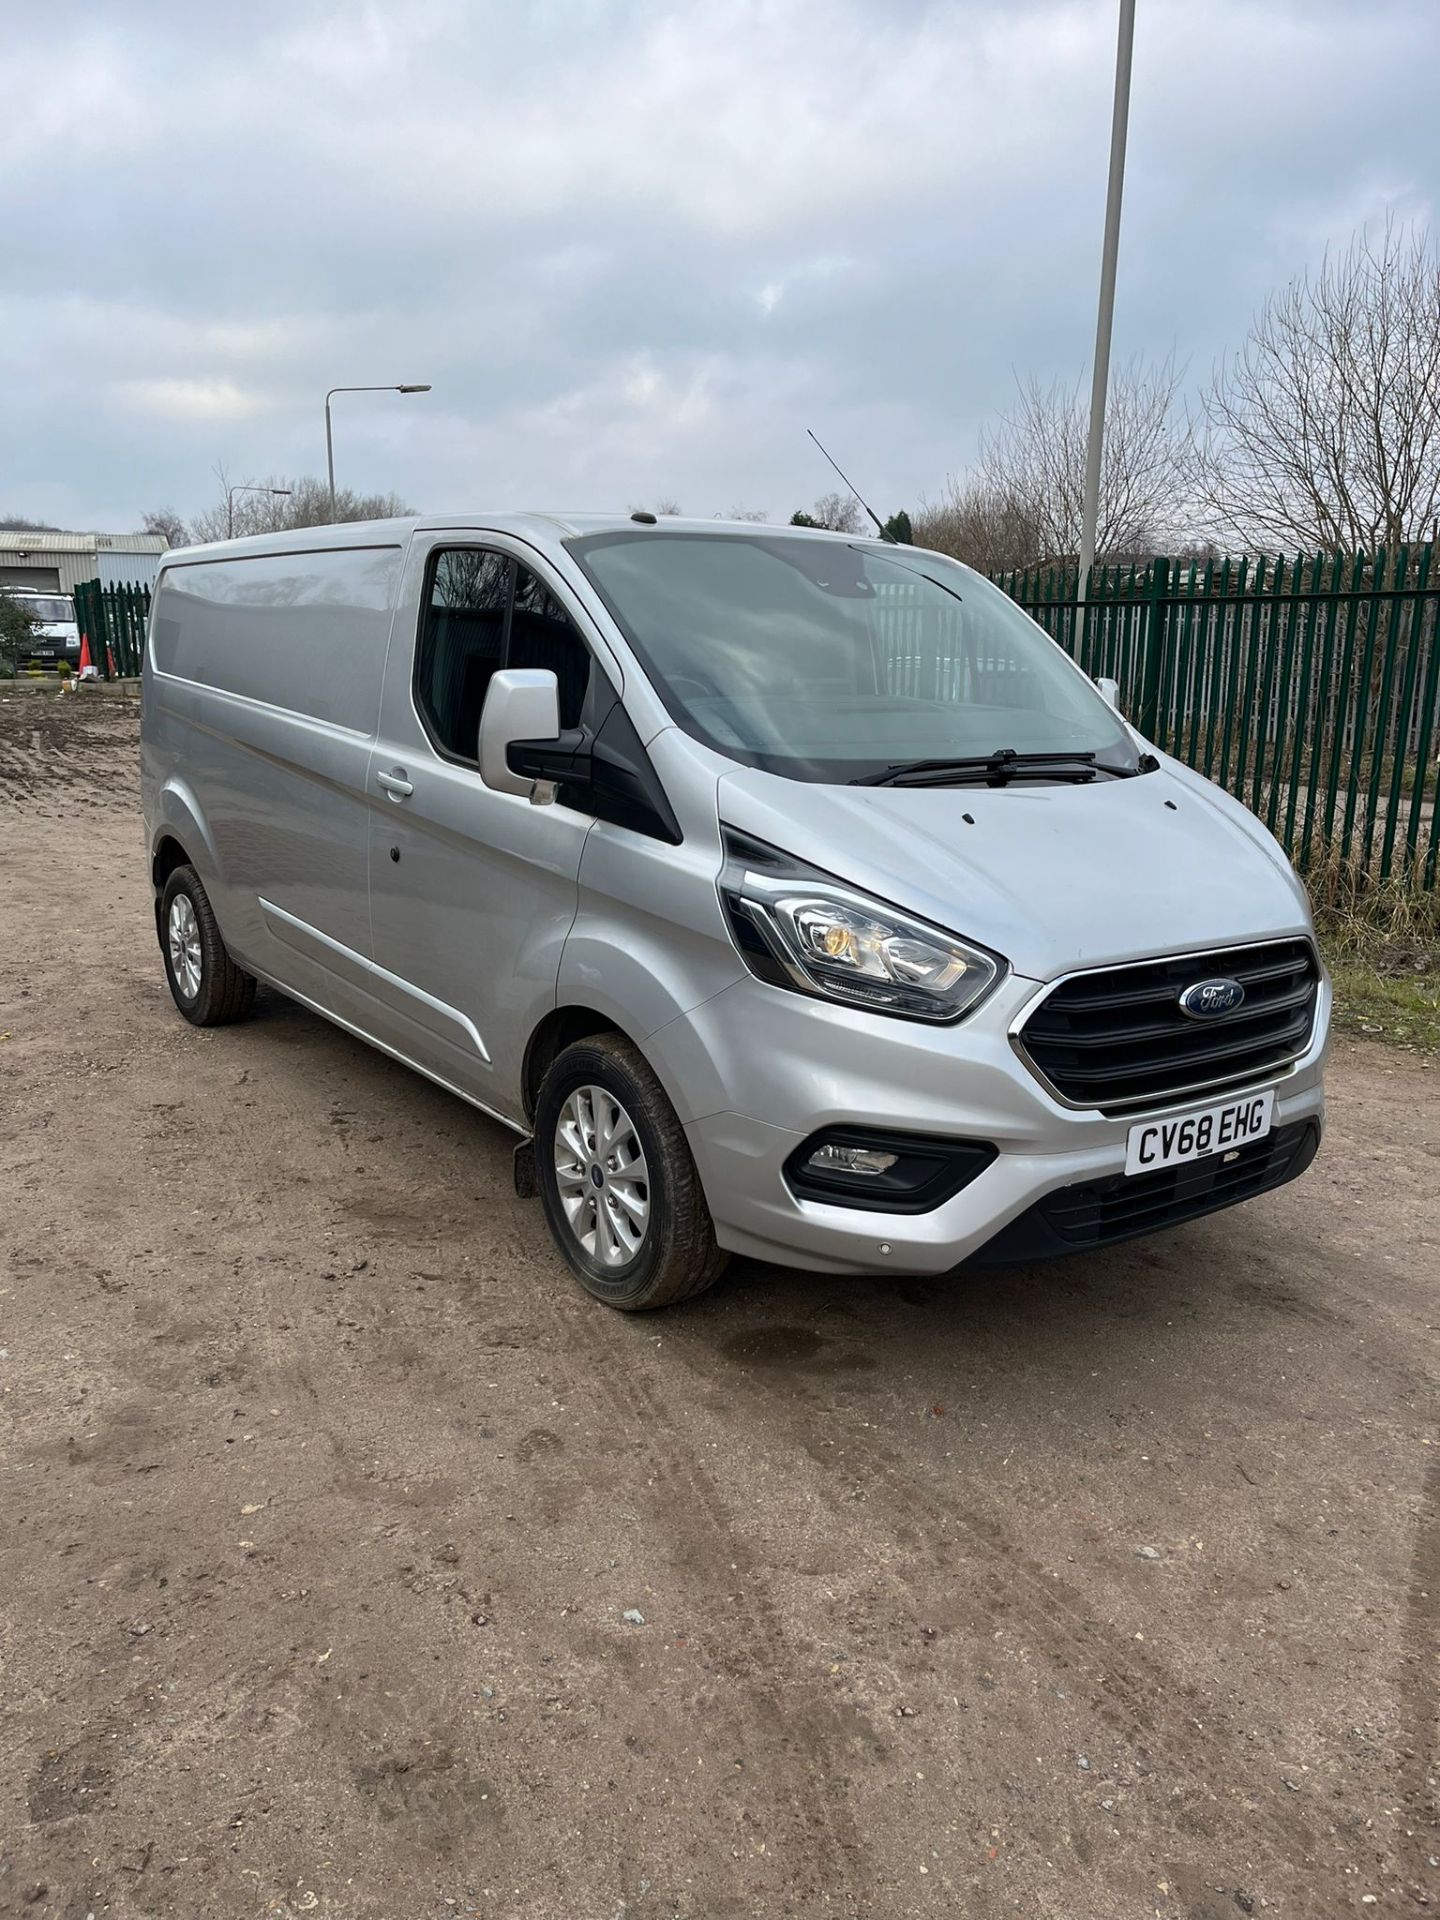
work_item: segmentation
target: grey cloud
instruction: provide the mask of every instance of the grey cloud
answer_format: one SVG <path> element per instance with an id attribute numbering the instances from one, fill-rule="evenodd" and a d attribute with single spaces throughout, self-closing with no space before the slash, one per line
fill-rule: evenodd
<path id="1" fill-rule="evenodd" d="M 1078 378 L 1090 351 L 1115 20 L 1112 4 L 734 5 L 724 10 L 593 4 L 489 7 L 420 3 L 350 7 L 59 6 L 7 26 L 7 114 L 0 128 L 6 271 L 0 283 L 0 504 L 87 524 L 128 524 L 157 499 L 203 505 L 217 458 L 238 474 L 319 468 L 323 390 L 335 381 L 430 379 L 432 395 L 347 402 L 336 426 L 342 477 L 361 488 L 396 488 L 426 506 L 553 501 L 602 505 L 672 494 L 696 512 L 749 504 L 782 513 L 828 486 L 802 428 L 821 427 L 884 506 L 914 501 L 970 459 L 982 420 L 1011 397 L 1015 373 Z M 1435 190 L 1440 140 L 1430 102 L 1440 23 L 1427 0 L 1371 6 L 1146 0 L 1139 23 L 1116 352 L 1176 350 L 1200 370 L 1239 332 L 1264 291 L 1389 202 L 1425 215 Z"/>

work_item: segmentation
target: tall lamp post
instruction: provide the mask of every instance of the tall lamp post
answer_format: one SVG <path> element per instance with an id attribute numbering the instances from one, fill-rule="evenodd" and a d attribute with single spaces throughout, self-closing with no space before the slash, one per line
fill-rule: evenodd
<path id="1" fill-rule="evenodd" d="M 289 497 L 293 490 L 247 484 L 245 485 L 227 486 L 227 538 L 233 538 L 233 499 L 235 494 L 247 492 L 268 494 L 273 497 Z"/>
<path id="2" fill-rule="evenodd" d="M 395 385 L 340 386 L 328 390 L 325 400 L 325 419 L 330 515 L 332 524 L 335 518 L 336 504 L 331 413 L 331 398 L 337 393 L 372 392 L 392 391 L 402 394 L 428 393 L 431 389 L 430 383 L 408 383 Z"/>
<path id="3" fill-rule="evenodd" d="M 1135 11 L 1135 0 L 1120 0 L 1110 157 L 1099 303 L 1090 406 L 1077 590 L 1077 600 L 1083 604 L 1087 598 L 1096 538 L 1118 246 L 1125 162 Z"/>

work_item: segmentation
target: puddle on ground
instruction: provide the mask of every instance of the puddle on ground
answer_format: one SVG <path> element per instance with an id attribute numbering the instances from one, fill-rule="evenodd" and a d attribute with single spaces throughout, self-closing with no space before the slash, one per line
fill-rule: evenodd
<path id="1" fill-rule="evenodd" d="M 771 1326 L 746 1331 L 732 1336 L 722 1343 L 721 1350 L 731 1360 L 743 1366 L 762 1368 L 798 1368 L 814 1372 L 860 1371 L 874 1368 L 875 1362 L 871 1355 L 826 1339 L 809 1327 Z"/>

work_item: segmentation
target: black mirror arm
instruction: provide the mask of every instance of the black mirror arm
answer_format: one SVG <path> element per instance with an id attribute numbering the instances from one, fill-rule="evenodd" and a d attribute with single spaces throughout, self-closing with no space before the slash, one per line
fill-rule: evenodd
<path id="1" fill-rule="evenodd" d="M 588 778 L 593 739 L 587 729 L 578 727 L 566 730 L 552 739 L 511 741 L 507 746 L 506 759 L 511 771 L 526 777 L 559 783 Z"/>
<path id="2" fill-rule="evenodd" d="M 683 836 L 667 796 L 622 706 L 614 696 L 596 725 L 571 728 L 552 739 L 518 740 L 507 745 L 507 764 L 513 773 L 570 790 L 570 803 L 592 812 L 596 817 L 677 845 Z"/>

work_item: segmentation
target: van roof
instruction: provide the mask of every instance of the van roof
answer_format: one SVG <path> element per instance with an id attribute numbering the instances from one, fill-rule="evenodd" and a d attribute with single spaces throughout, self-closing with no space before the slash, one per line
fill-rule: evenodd
<path id="1" fill-rule="evenodd" d="M 416 531 L 496 532 L 512 535 L 544 549 L 576 535 L 643 530 L 658 536 L 673 532 L 823 539 L 867 540 L 879 545 L 878 535 L 840 535 L 825 530 L 749 521 L 662 516 L 652 524 L 636 520 L 632 512 L 510 512 L 421 515 L 311 527 L 175 549 L 162 556 L 162 565 L 264 554 L 405 544 Z"/>

